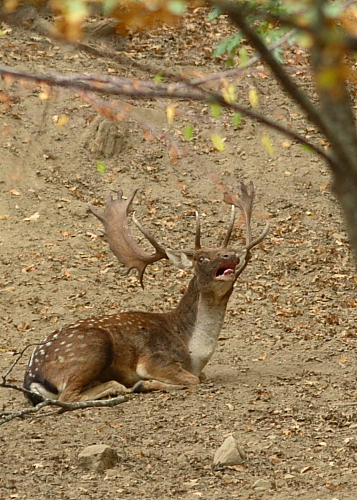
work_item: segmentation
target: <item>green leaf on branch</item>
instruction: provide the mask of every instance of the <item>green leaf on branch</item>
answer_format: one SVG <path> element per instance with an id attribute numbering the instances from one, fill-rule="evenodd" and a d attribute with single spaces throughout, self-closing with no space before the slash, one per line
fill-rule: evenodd
<path id="1" fill-rule="evenodd" d="M 261 140 L 263 145 L 267 151 L 270 156 L 273 156 L 274 152 L 274 147 L 269 136 L 267 134 L 263 134 L 262 138 Z"/>
<path id="2" fill-rule="evenodd" d="M 214 57 L 219 57 L 225 54 L 232 55 L 230 56 L 235 55 L 243 37 L 240 33 L 236 33 L 223 40 L 220 44 L 215 47 L 214 53 Z"/>
<path id="3" fill-rule="evenodd" d="M 313 148 L 310 146 L 306 144 L 304 144 L 300 146 L 301 150 L 306 151 L 304 152 L 310 153 L 310 154 L 315 152 Z"/>
<path id="4" fill-rule="evenodd" d="M 175 15 L 179 16 L 185 13 L 187 6 L 186 7 L 186 2 L 182 0 L 170 0 L 167 4 L 168 11 Z"/>
<path id="5" fill-rule="evenodd" d="M 243 47 L 243 48 L 239 50 L 239 67 L 244 66 L 248 63 L 249 59 L 248 52 L 247 54 L 247 49 Z"/>
<path id="6" fill-rule="evenodd" d="M 316 82 L 319 87 L 328 91 L 331 91 L 336 84 L 337 86 L 340 80 L 340 68 L 336 67 L 334 68 L 328 68 L 324 69 L 317 74 L 316 78 Z"/>
<path id="7" fill-rule="evenodd" d="M 259 97 L 256 89 L 255 88 L 251 88 L 249 92 L 249 101 L 252 107 L 256 107 L 258 105 L 259 101 Z"/>
<path id="8" fill-rule="evenodd" d="M 84 0 L 72 0 L 71 2 L 67 2 L 63 4 L 63 8 L 67 19 L 69 23 L 73 23 L 80 22 L 84 21 L 87 16 L 89 12 L 88 7 Z"/>
<path id="9" fill-rule="evenodd" d="M 99 162 L 96 162 L 96 166 L 99 173 L 99 174 L 104 175 L 106 172 L 106 167 L 105 163 L 101 162 L 97 161 Z"/>
<path id="10" fill-rule="evenodd" d="M 216 150 L 221 151 L 221 152 L 225 150 L 225 147 L 223 138 L 218 134 L 214 133 L 211 137 L 212 142 Z"/>
<path id="11" fill-rule="evenodd" d="M 118 1 L 116 0 L 103 0 L 102 5 L 102 11 L 105 16 L 112 14 L 112 13 L 117 6 L 118 5 Z"/>
<path id="12" fill-rule="evenodd" d="M 241 113 L 240 113 L 237 111 L 236 111 L 233 116 L 232 121 L 234 127 L 237 128 L 240 126 L 241 122 Z"/>
<path id="13" fill-rule="evenodd" d="M 157 73 L 154 78 L 155 85 L 156 84 L 160 84 L 163 79 L 163 75 L 161 73 Z"/>
<path id="14" fill-rule="evenodd" d="M 332 3 L 325 3 L 323 7 L 324 14 L 329 18 L 335 19 L 340 18 L 344 11 L 345 6 L 341 5 L 341 2 L 340 2 L 336 2 Z"/>
<path id="15" fill-rule="evenodd" d="M 236 101 L 237 97 L 236 89 L 235 85 L 232 84 L 227 87 L 222 89 L 222 95 L 225 101 L 229 104 L 233 103 Z"/>
<path id="16" fill-rule="evenodd" d="M 218 7 L 214 6 L 212 11 L 208 14 L 208 20 L 212 21 L 219 17 L 222 13 L 222 10 Z"/>
<path id="17" fill-rule="evenodd" d="M 193 127 L 190 123 L 190 125 L 187 125 L 184 130 L 184 136 L 186 141 L 191 141 L 193 137 Z"/>
<path id="18" fill-rule="evenodd" d="M 212 117 L 216 119 L 219 118 L 219 117 L 221 113 L 221 108 L 220 104 L 216 103 L 211 103 L 210 106 Z"/>

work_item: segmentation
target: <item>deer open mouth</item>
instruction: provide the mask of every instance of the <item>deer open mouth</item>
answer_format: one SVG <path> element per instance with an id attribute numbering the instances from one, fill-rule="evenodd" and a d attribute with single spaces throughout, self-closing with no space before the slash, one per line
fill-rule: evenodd
<path id="1" fill-rule="evenodd" d="M 234 276 L 236 264 L 235 262 L 228 262 L 219 266 L 216 273 L 216 279 L 224 280 L 225 279 L 230 279 L 234 278 Z"/>

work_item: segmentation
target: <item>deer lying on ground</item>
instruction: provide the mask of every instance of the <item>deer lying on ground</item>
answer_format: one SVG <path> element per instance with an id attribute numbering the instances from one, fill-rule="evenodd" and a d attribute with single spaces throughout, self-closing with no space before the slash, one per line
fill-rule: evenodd
<path id="1" fill-rule="evenodd" d="M 133 238 L 128 227 L 128 215 L 136 190 L 127 200 L 123 200 L 121 190 L 115 199 L 110 196 L 106 203 L 104 213 L 99 213 L 90 205 L 90 210 L 104 225 L 106 238 L 113 253 L 129 270 L 138 269 L 141 285 L 146 266 L 161 259 L 169 259 L 178 269 L 191 269 L 194 275 L 176 309 L 165 313 L 139 312 L 127 312 L 78 321 L 50 334 L 45 341 L 35 348 L 27 366 L 23 388 L 34 392 L 27 397 L 35 405 L 44 397 L 58 399 L 65 402 L 88 401 L 116 395 L 121 392 L 143 392 L 191 386 L 199 383 L 202 370 L 214 353 L 222 326 L 228 301 L 236 281 L 250 260 L 250 250 L 264 239 L 268 231 L 268 223 L 257 239 L 252 239 L 251 224 L 254 189 L 252 182 L 248 190 L 242 183 L 240 199 L 232 195 L 226 195 L 225 202 L 232 204 L 232 215 L 224 241 L 219 248 L 202 248 L 200 241 L 200 221 L 196 213 L 196 226 L 195 245 L 193 249 L 178 251 L 163 247 L 146 231 L 133 214 L 133 221 L 145 237 L 155 247 L 155 253 L 151 254 L 142 250 Z M 234 206 L 239 206 L 245 219 L 246 244 L 240 253 L 227 248 L 234 225 Z"/>

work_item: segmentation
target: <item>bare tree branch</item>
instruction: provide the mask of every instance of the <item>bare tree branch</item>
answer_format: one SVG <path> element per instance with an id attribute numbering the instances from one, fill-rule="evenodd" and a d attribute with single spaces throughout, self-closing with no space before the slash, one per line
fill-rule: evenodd
<path id="1" fill-rule="evenodd" d="M 172 98 L 192 101 L 192 100 L 211 103 L 217 103 L 224 107 L 240 113 L 260 123 L 285 135 L 303 145 L 307 146 L 328 163 L 333 163 L 333 159 L 325 151 L 296 132 L 250 109 L 236 103 L 226 101 L 220 93 L 187 82 L 162 84 L 156 84 L 151 81 L 120 79 L 112 77 L 100 77 L 78 75 L 66 76 L 51 74 L 35 74 L 17 70 L 0 64 L 0 74 L 9 75 L 18 78 L 33 81 L 39 84 L 46 84 L 70 89 L 75 91 L 95 93 L 145 99 L 160 98 Z"/>

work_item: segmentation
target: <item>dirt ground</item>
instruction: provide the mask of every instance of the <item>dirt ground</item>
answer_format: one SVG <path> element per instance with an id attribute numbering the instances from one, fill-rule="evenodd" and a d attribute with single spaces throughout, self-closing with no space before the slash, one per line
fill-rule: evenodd
<path id="1" fill-rule="evenodd" d="M 205 371 L 209 381 L 191 390 L 133 395 L 116 408 L 82 410 L 64 414 L 13 420 L 0 428 L 0 498 L 28 500 L 49 499 L 203 499 L 355 500 L 357 491 L 356 308 L 356 276 L 339 208 L 329 190 L 330 176 L 321 162 L 284 138 L 269 132 L 275 150 L 271 156 L 262 145 L 263 128 L 246 120 L 234 131 L 229 114 L 213 120 L 206 106 L 179 103 L 183 116 L 164 130 L 180 142 L 184 125 L 194 122 L 196 130 L 185 155 L 173 165 L 166 143 L 146 141 L 141 127 L 130 118 L 116 125 L 99 121 L 88 102 L 68 91 L 60 90 L 46 101 L 38 88 L 25 88 L 9 80 L 0 84 L 11 93 L 12 101 L 1 104 L 0 239 L 0 316 L 1 326 L 0 369 L 3 374 L 26 344 L 41 340 L 58 326 L 102 313 L 141 309 L 160 312 L 175 306 L 189 281 L 189 275 L 160 262 L 147 270 L 143 291 L 134 273 L 127 278 L 99 234 L 100 224 L 87 210 L 87 202 L 101 204 L 109 192 L 122 188 L 125 194 L 139 188 L 135 209 L 140 220 L 160 239 L 176 248 L 192 246 L 195 208 L 202 214 L 204 243 L 217 245 L 226 227 L 230 209 L 223 202 L 217 179 L 235 193 L 240 180 L 253 180 L 257 188 L 254 224 L 256 234 L 269 216 L 272 228 L 265 242 L 255 249 L 253 259 L 240 279 L 230 301 L 218 348 Z M 199 10 L 179 28 L 132 36 L 124 40 L 97 37 L 96 43 L 153 66 L 203 74 L 224 70 L 224 61 L 210 59 L 210 46 L 228 29 L 222 20 L 210 25 Z M 11 28 L 0 39 L 1 63 L 29 70 L 141 76 L 140 71 L 125 64 L 89 55 L 21 28 Z M 274 84 L 261 66 L 236 81 L 240 100 L 246 104 L 250 88 L 258 89 L 260 110 L 314 138 L 319 138 Z M 91 444 L 107 444 L 118 450 L 119 464 L 101 474 L 78 466 L 78 453 Z M 245 464 L 213 470 L 214 453 L 229 434 L 234 436 L 247 456 Z M 131 101 L 140 119 L 161 125 L 166 123 L 165 102 L 160 100 L 143 103 Z M 2 388 L 0 393 L 1 409 L 8 412 L 27 408 L 22 393 Z M 8 378 L 21 385 L 29 351 Z M 224 152 L 215 151 L 209 137 L 214 130 L 226 137 Z M 290 73 L 301 78 L 305 69 L 297 57 Z M 240 227 L 231 243 L 238 248 L 244 244 Z M 105 173 L 98 171 L 98 161 L 106 167 Z M 308 92 L 310 83 L 302 82 Z"/>

